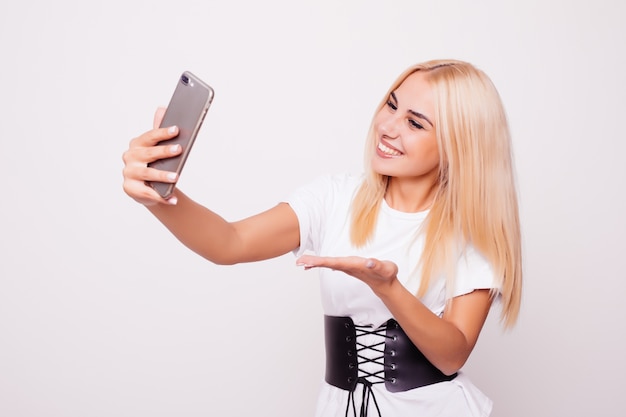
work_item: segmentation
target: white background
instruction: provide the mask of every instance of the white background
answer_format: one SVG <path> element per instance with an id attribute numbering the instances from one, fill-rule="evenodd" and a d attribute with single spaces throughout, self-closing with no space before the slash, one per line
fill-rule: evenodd
<path id="1" fill-rule="evenodd" d="M 517 328 L 502 333 L 493 313 L 465 370 L 495 402 L 493 417 L 626 415 L 622 376 L 626 370 L 624 281 L 625 181 L 626 48 L 625 7 L 621 0 L 335 1 L 134 1 L 84 2 L 35 0 L 0 4 L 0 142 L 2 189 L 0 225 L 0 417 L 311 416 L 323 370 L 322 319 L 315 272 L 299 271 L 291 255 L 255 264 L 217 267 L 185 249 L 143 208 L 126 197 L 121 188 L 121 156 L 131 138 L 150 128 L 155 107 L 167 104 L 180 72 L 189 69 L 215 87 L 215 99 L 179 185 L 183 190 L 232 221 L 273 206 L 297 186 L 323 173 L 360 172 L 364 139 L 374 108 L 394 78 L 410 64 L 436 58 L 458 58 L 474 63 L 491 75 L 505 102 L 514 139 L 524 237 L 525 277 L 523 310 Z"/>

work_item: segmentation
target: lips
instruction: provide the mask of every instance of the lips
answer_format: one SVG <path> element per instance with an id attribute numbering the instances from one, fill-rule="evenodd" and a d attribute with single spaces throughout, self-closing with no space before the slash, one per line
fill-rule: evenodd
<path id="1" fill-rule="evenodd" d="M 399 156 L 403 154 L 397 150 L 396 150 L 385 145 L 381 142 L 379 142 L 377 148 L 378 151 L 384 155 L 393 157 L 394 156 Z"/>

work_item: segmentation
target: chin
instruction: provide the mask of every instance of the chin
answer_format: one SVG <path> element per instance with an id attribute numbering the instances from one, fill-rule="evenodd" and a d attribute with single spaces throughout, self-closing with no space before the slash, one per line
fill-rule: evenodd
<path id="1" fill-rule="evenodd" d="M 373 161 L 370 166 L 371 170 L 377 174 L 385 176 L 396 176 L 397 173 L 396 170 L 392 169 L 384 164 L 384 161 Z"/>

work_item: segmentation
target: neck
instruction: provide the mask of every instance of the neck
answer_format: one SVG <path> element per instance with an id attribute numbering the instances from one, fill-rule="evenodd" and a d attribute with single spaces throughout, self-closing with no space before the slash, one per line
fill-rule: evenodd
<path id="1" fill-rule="evenodd" d="M 418 212 L 426 210 L 430 208 L 434 200 L 437 191 L 438 185 L 436 180 L 421 178 L 406 178 L 390 177 L 384 199 L 390 207 L 401 212 Z"/>

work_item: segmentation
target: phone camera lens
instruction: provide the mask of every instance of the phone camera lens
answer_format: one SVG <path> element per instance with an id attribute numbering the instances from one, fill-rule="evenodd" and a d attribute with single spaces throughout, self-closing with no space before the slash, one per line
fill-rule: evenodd
<path id="1" fill-rule="evenodd" d="M 189 78 L 187 76 L 183 75 L 181 78 L 181 79 L 183 83 L 183 84 L 187 85 L 189 82 Z"/>

